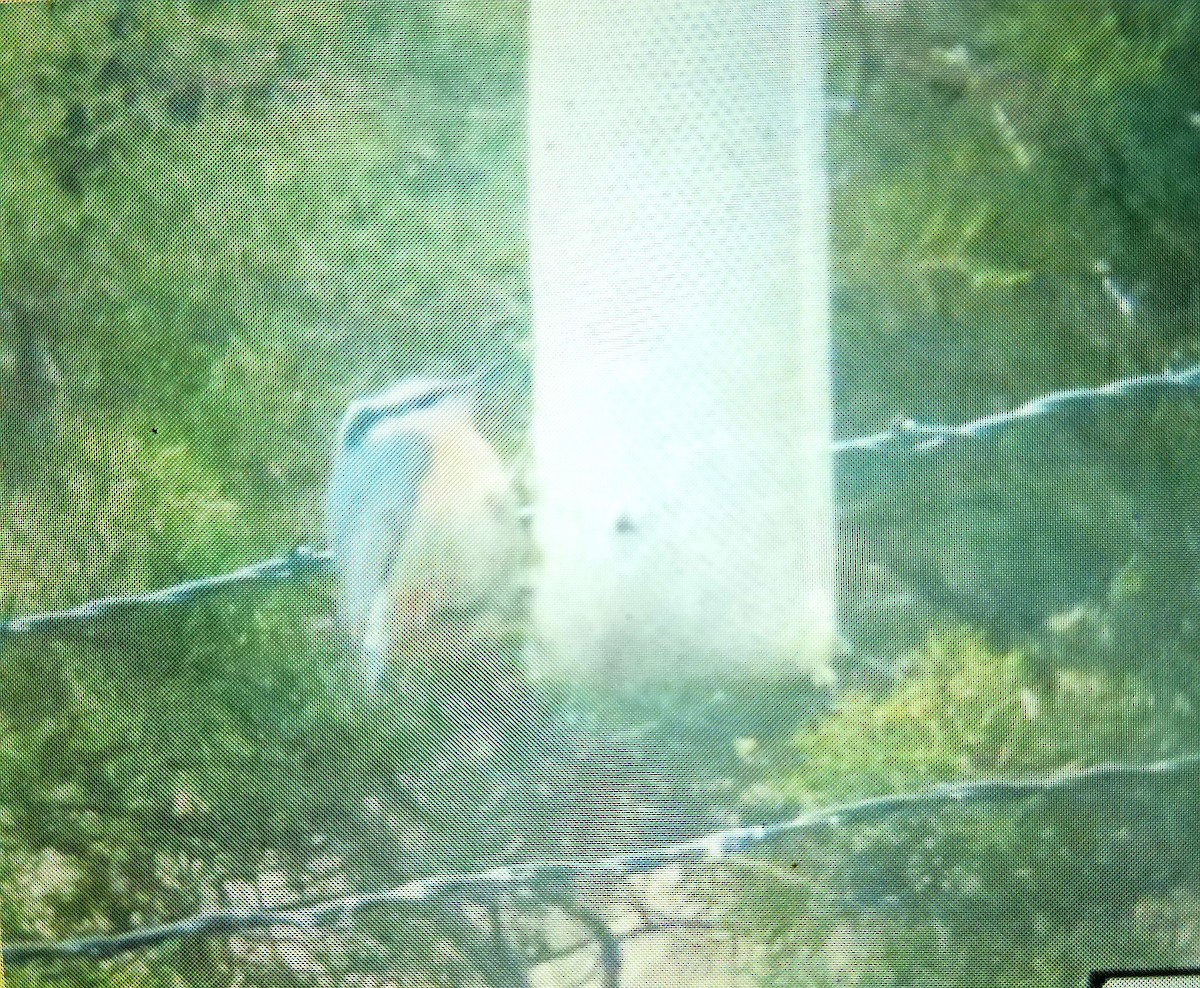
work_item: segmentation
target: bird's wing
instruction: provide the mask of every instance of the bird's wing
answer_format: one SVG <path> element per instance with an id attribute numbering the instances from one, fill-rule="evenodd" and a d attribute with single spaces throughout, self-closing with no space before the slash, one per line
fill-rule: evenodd
<path id="1" fill-rule="evenodd" d="M 390 568 L 412 522 L 421 483 L 431 467 L 432 445 L 427 437 L 413 429 L 377 428 L 355 445 L 343 444 L 335 456 L 327 504 L 332 551 L 344 581 L 339 609 L 348 629 L 357 639 L 362 635 L 372 609 L 387 584 Z"/>

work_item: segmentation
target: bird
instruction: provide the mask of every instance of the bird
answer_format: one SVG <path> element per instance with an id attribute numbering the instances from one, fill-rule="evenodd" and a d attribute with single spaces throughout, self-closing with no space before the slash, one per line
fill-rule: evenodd
<path id="1" fill-rule="evenodd" d="M 455 638 L 508 619 L 521 595 L 521 564 L 525 551 L 525 514 L 516 481 L 476 422 L 479 375 L 460 377 L 424 377 L 402 380 L 375 396 L 351 403 L 344 415 L 332 467 L 327 506 L 331 550 L 338 576 L 338 618 L 361 662 L 360 669 L 369 685 L 378 686 L 392 667 L 440 648 L 455 648 Z"/>

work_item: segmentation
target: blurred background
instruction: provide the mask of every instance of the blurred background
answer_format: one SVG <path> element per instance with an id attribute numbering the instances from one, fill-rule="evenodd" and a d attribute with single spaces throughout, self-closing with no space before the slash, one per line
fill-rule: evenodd
<path id="1" fill-rule="evenodd" d="M 185 608 L 123 613 L 76 631 L 0 642 L 0 924 L 8 941 L 53 940 L 169 920 L 228 903 L 280 904 L 546 855 L 603 853 L 940 781 L 1053 772 L 1109 760 L 1153 760 L 1200 747 L 1195 675 L 1200 653 L 1197 403 L 1134 401 L 1032 423 L 991 441 L 918 458 L 838 461 L 840 643 L 835 684 L 739 692 L 725 683 L 608 691 L 526 680 L 521 630 L 442 682 L 444 702 L 403 718 L 387 704 L 347 702 L 327 673 L 340 662 L 327 580 L 241 590 Z M 0 6 L 0 613 L 11 616 L 219 572 L 305 544 L 324 544 L 322 498 L 339 419 L 347 403 L 405 374 L 483 364 L 504 367 L 487 430 L 513 464 L 524 462 L 531 367 L 525 174 L 527 11 L 523 3 L 348 0 L 66 0 Z M 1047 391 L 1200 362 L 1200 106 L 1197 102 L 1200 3 L 850 0 L 823 5 L 830 196 L 833 420 L 836 437 L 884 429 L 900 415 L 951 423 L 1010 408 Z M 1082 985 L 1090 967 L 1179 964 L 1200 956 L 1200 811 L 1192 771 L 1120 791 L 907 818 L 781 846 L 721 873 L 683 876 L 691 899 L 717 901 L 723 926 L 755 949 L 744 976 L 771 985 Z M 217 938 L 103 964 L 33 965 L 10 974 L 13 985 L 473 984 L 479 968 L 444 914 L 377 910 L 330 936 Z M 464 748 L 470 719 L 492 726 L 486 751 Z M 546 917 L 512 907 L 537 945 Z"/>

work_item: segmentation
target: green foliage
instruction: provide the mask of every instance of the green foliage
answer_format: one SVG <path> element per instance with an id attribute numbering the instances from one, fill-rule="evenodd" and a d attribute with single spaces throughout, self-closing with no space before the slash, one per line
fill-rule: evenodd
<path id="1" fill-rule="evenodd" d="M 799 772 L 788 788 L 800 803 L 850 798 L 859 793 L 904 792 L 931 783 L 993 775 L 1032 776 L 1106 760 L 1155 758 L 1154 740 L 1183 714 L 1156 710 L 1153 697 L 1135 676 L 1060 666 L 1049 684 L 1040 681 L 1036 669 L 1022 652 L 996 652 L 975 635 L 957 629 L 931 637 L 928 644 L 905 658 L 905 678 L 881 698 L 865 688 L 845 694 L 826 720 L 801 732 L 794 741 Z"/>
<path id="2" fill-rule="evenodd" d="M 417 3 L 107 2 L 0 6 L 0 230 L 1 327 L 0 612 L 19 613 L 225 570 L 302 542 L 323 543 L 321 494 L 334 424 L 349 398 L 419 367 L 525 359 L 516 349 L 524 329 L 523 141 L 524 27 L 521 8 Z M 486 747 L 435 702 L 402 721 L 349 696 L 336 673 L 346 651 L 319 619 L 330 612 L 327 587 L 311 585 L 268 593 L 253 591 L 181 610 L 117 616 L 84 634 L 6 642 L 0 700 L 0 917 L 7 940 L 55 939 L 178 917 L 241 893 L 279 902 L 390 882 L 438 869 L 480 866 L 500 846 L 544 724 L 505 642 L 464 656 L 458 674 L 489 686 L 473 713 L 495 727 Z M 239 982 L 296 983 L 279 957 L 254 963 L 216 942 L 114 966 L 18 972 L 17 985 Z M 433 933 L 369 950 L 362 964 L 417 971 L 439 940 Z"/>
<path id="3" fill-rule="evenodd" d="M 1194 3 L 855 3 L 839 5 L 827 20 L 829 83 L 836 113 L 829 126 L 832 189 L 834 418 L 840 434 L 876 429 L 900 415 L 955 422 L 1009 407 L 1049 390 L 1143 372 L 1197 359 L 1200 336 L 1189 306 L 1195 291 L 1196 132 L 1190 108 L 1197 11 Z M 1169 690 L 1192 678 L 1195 650 L 1185 630 L 1197 623 L 1189 587 L 1198 561 L 1191 540 L 1178 537 L 1197 495 L 1196 416 L 1190 402 L 1163 407 L 1137 402 L 1096 415 L 1083 413 L 1021 429 L 987 451 L 946 450 L 866 479 L 844 480 L 848 526 L 881 564 L 1010 644 L 1038 632 L 1045 618 L 1086 601 L 1113 608 L 1114 660 L 1154 671 Z M 1139 606 L 1116 594 L 1114 582 L 1136 570 L 1145 593 Z M 891 662 L 912 635 L 890 634 L 897 644 L 869 646 Z M 870 628 L 850 628 L 865 641 Z"/>
<path id="4" fill-rule="evenodd" d="M 53 939 L 177 917 L 223 900 L 277 902 L 490 862 L 515 839 L 532 855 L 552 810 L 575 816 L 593 844 L 602 830 L 588 808 L 621 785 L 708 827 L 727 822 L 713 803 L 756 778 L 748 805 L 815 805 L 965 778 L 1050 772 L 1112 758 L 1152 758 L 1195 747 L 1196 551 L 1188 532 L 1199 483 L 1195 408 L 1133 406 L 1016 435 L 988 452 L 947 451 L 874 479 L 843 506 L 867 548 L 861 570 L 899 580 L 897 618 L 881 632 L 879 585 L 845 587 L 849 630 L 892 678 L 887 687 L 844 684 L 831 712 L 780 742 L 814 708 L 813 690 L 732 693 L 692 682 L 654 696 L 570 697 L 586 729 L 644 725 L 638 753 L 616 739 L 568 780 L 544 710 L 521 679 L 518 641 L 426 658 L 418 705 L 348 695 L 323 584 L 233 596 L 185 610 L 120 616 L 82 634 L 5 643 L 0 680 L 0 917 L 7 939 Z M 0 442 L 0 613 L 23 612 L 212 573 L 321 537 L 320 497 L 335 420 L 348 399 L 415 368 L 527 361 L 524 135 L 525 5 L 501 2 L 198 0 L 0 4 Z M 825 22 L 829 79 L 835 419 L 839 434 L 878 428 L 899 413 L 950 421 L 998 410 L 1046 390 L 1196 359 L 1200 176 L 1194 118 L 1196 3 L 867 1 L 833 4 Z M 1076 984 L 1091 963 L 1165 962 L 1197 951 L 1196 812 L 1188 776 L 1120 794 L 939 814 L 830 835 L 757 868 L 745 901 L 746 934 L 775 948 L 774 984 Z M 115 964 L 22 970 L 16 985 L 296 984 L 297 972 L 214 941 Z M 384 913 L 306 946 L 334 978 L 370 971 L 417 972 L 448 963 L 444 917 Z M 939 608 L 974 621 L 981 631 L 946 631 Z"/>
<path id="5" fill-rule="evenodd" d="M 826 837 L 787 847 L 746 899 L 747 932 L 771 930 L 776 983 L 890 985 L 948 983 L 1078 985 L 1094 966 L 1170 965 L 1187 955 L 1187 935 L 1180 932 L 1198 914 L 1197 861 L 1189 846 L 1200 829 L 1195 802 L 1179 796 L 1198 780 L 1194 771 L 1121 790 L 1080 790 L 1016 805 L 943 807 L 925 814 L 901 814 L 875 825 L 832 828 Z M 1193 750 L 1200 733 L 1195 715 L 1187 708 L 1157 709 L 1145 687 L 1129 677 L 1061 667 L 1050 686 L 1042 685 L 1020 653 L 997 653 L 963 631 L 938 636 L 910 657 L 910 674 L 882 699 L 865 691 L 846 695 L 823 721 L 798 733 L 794 743 L 793 771 L 781 788 L 800 805 L 824 805 L 877 793 L 908 792 L 933 783 L 981 778 L 1046 776 L 1110 760 L 1150 760 L 1163 756 L 1162 739 L 1174 736 L 1184 750 Z"/>

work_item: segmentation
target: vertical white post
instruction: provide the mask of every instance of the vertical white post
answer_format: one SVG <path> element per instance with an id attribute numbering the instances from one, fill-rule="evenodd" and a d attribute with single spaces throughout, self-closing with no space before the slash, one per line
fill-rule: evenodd
<path id="1" fill-rule="evenodd" d="M 563 670 L 674 677 L 718 671 L 818 671 L 832 641 L 830 468 L 828 453 L 825 197 L 817 4 L 811 0 L 608 0 L 533 0 L 531 75 L 531 239 L 536 341 L 535 522 L 543 563 L 538 600 L 540 629 Z"/>

